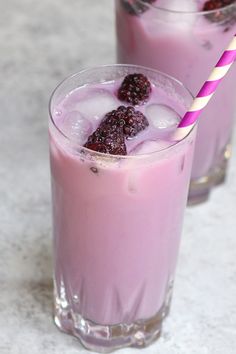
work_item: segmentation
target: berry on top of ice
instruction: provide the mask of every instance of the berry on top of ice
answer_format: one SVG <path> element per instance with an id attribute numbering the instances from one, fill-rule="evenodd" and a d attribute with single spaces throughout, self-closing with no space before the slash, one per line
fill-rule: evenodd
<path id="1" fill-rule="evenodd" d="M 134 107 L 130 106 L 126 107 L 121 105 L 117 110 L 114 110 L 106 114 L 103 120 L 100 124 L 98 128 L 88 137 L 87 141 L 84 146 L 85 147 L 98 152 L 116 155 L 126 155 L 127 153 L 125 142 L 125 138 L 131 138 L 137 135 L 141 131 L 145 129 L 149 124 L 147 119 L 140 111 L 135 111 Z"/>
<path id="2" fill-rule="evenodd" d="M 124 136 L 122 130 L 118 130 L 114 132 L 108 129 L 102 130 L 104 129 L 98 128 L 88 139 L 88 140 L 84 146 L 84 147 L 101 153 L 105 153 L 115 155 L 127 155 L 126 147 L 125 142 Z"/>
<path id="3" fill-rule="evenodd" d="M 103 124 L 111 126 L 116 126 L 121 127 L 126 138 L 135 136 L 141 131 L 145 129 L 149 124 L 147 118 L 140 111 L 136 111 L 133 106 L 124 107 L 126 106 L 120 106 L 118 109 L 108 113 L 106 115 L 103 122 L 102 122 L 101 126 L 103 126 Z"/>
<path id="4" fill-rule="evenodd" d="M 143 103 L 148 99 L 151 92 L 151 85 L 149 81 L 143 74 L 135 73 L 134 74 L 130 74 L 125 77 L 118 91 L 118 98 L 122 101 L 124 101 L 130 103 L 134 105 L 138 105 Z"/>
<path id="5" fill-rule="evenodd" d="M 116 155 L 125 155 L 127 154 L 125 142 L 125 139 L 122 128 L 116 125 L 106 124 L 104 121 L 95 131 L 92 135 L 89 136 L 87 141 L 84 146 L 85 147 L 98 152 Z"/>
<path id="6" fill-rule="evenodd" d="M 228 5 L 229 5 L 236 1 L 234 0 L 209 0 L 205 2 L 203 9 L 205 11 L 209 11 L 219 9 Z"/>
<path id="7" fill-rule="evenodd" d="M 225 21 L 227 22 L 232 21 L 232 18 L 234 14 L 235 15 L 235 11 L 233 11 L 234 13 L 233 15 L 232 11 L 232 9 L 227 10 L 224 10 L 224 6 L 225 7 L 234 3 L 235 3 L 235 0 L 210 0 L 206 1 L 203 7 L 203 11 L 213 11 L 215 12 L 207 14 L 206 16 L 210 21 L 215 22 L 220 22 Z M 219 10 L 218 11 L 214 11 L 215 10 Z"/>
<path id="8" fill-rule="evenodd" d="M 146 3 L 150 4 L 155 2 L 155 0 L 140 0 L 142 1 L 136 0 L 121 0 L 121 3 L 126 12 L 130 13 L 128 14 L 139 16 L 137 15 L 141 14 L 147 10 L 148 8 L 149 7 L 144 4 Z"/>

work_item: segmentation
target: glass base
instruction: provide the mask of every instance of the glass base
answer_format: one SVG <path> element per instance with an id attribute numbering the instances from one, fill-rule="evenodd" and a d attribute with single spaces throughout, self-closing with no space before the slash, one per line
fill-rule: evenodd
<path id="1" fill-rule="evenodd" d="M 73 335 L 78 338 L 85 348 L 100 353 L 109 353 L 117 349 L 128 347 L 142 348 L 147 346 L 160 337 L 163 317 L 163 310 L 161 309 L 157 315 L 147 320 L 140 320 L 129 324 L 107 325 L 99 325 L 91 321 L 85 319 L 81 316 L 77 314 L 76 316 L 71 316 L 71 326 L 68 327 L 68 317 L 65 324 L 65 319 L 63 319 L 56 314 L 54 318 L 56 324 L 62 331 Z"/>
<path id="2" fill-rule="evenodd" d="M 79 313 L 75 313 L 64 299 L 63 300 L 55 297 L 54 321 L 58 328 L 64 332 L 72 335 L 78 338 L 84 347 L 89 350 L 101 353 L 109 353 L 115 350 L 127 347 L 141 348 L 149 346 L 151 344 L 160 337 L 163 321 L 170 311 L 170 306 L 172 297 L 173 281 L 170 281 L 166 295 L 164 304 L 155 316 L 147 319 L 142 319 L 135 321 L 132 323 L 124 323 L 112 325 L 100 325 L 84 318 Z"/>
<path id="3" fill-rule="evenodd" d="M 136 321 L 130 324 L 104 325 L 100 325 L 88 320 L 84 319 L 81 315 L 69 313 L 55 313 L 54 319 L 55 323 L 59 329 L 78 338 L 84 347 L 87 349 L 101 353 L 109 353 L 117 349 L 128 347 L 142 348 L 148 346 L 160 336 L 161 332 L 163 318 L 165 317 L 165 310 L 162 308 L 155 316 L 149 319 L 141 320 Z"/>
<path id="4" fill-rule="evenodd" d="M 231 156 L 232 148 L 231 144 L 227 144 L 220 156 L 215 167 L 209 173 L 209 174 L 198 179 L 191 181 L 190 185 L 190 189 L 188 199 L 188 206 L 196 205 L 204 202 L 208 200 L 210 193 L 211 189 L 215 186 L 223 184 L 225 182 L 226 178 L 228 162 Z"/>

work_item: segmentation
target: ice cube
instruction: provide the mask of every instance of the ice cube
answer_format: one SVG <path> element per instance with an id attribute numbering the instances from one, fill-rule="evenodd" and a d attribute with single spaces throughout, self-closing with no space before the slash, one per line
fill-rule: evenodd
<path id="1" fill-rule="evenodd" d="M 163 22 L 165 24 L 163 28 L 164 31 L 167 31 L 168 28 L 173 31 L 173 27 L 177 28 L 178 30 L 182 30 L 186 31 L 186 29 L 190 29 L 196 21 L 197 17 L 196 14 L 198 10 L 198 5 L 196 0 L 158 0 L 156 6 L 163 10 L 153 11 L 147 11 L 144 16 L 146 16 L 145 22 L 150 29 L 154 30 L 153 26 L 158 25 L 158 31 L 160 27 L 160 22 Z M 152 15 L 155 13 L 155 16 Z"/>
<path id="2" fill-rule="evenodd" d="M 158 2 L 156 5 L 160 8 L 162 8 L 168 10 L 182 12 L 194 12 L 198 11 L 198 5 L 196 0 L 158 0 Z"/>
<path id="3" fill-rule="evenodd" d="M 147 154 L 155 152 L 160 151 L 168 147 L 172 144 L 170 141 L 167 141 L 159 139 L 155 141 L 151 140 L 147 140 L 137 145 L 130 153 L 130 155 L 136 155 Z"/>
<path id="4" fill-rule="evenodd" d="M 75 140 L 79 142 L 78 143 L 82 144 L 86 141 L 87 137 L 91 134 L 92 130 L 92 125 L 90 121 L 84 117 L 77 111 L 71 111 L 66 114 L 63 119 L 61 127 L 60 127 L 63 133 L 67 136 L 72 139 L 77 139 Z"/>
<path id="5" fill-rule="evenodd" d="M 77 110 L 84 116 L 91 120 L 98 120 L 103 118 L 105 114 L 115 109 L 119 106 L 119 103 L 115 96 L 111 95 L 113 94 L 108 91 L 103 89 L 95 89 L 90 91 L 87 97 L 77 103 L 75 109 Z"/>
<path id="6" fill-rule="evenodd" d="M 145 113 L 148 120 L 151 125 L 156 128 L 161 129 L 176 128 L 180 120 L 180 117 L 176 111 L 175 111 L 170 107 L 166 105 L 162 104 L 152 104 L 148 106 L 147 107 Z"/>

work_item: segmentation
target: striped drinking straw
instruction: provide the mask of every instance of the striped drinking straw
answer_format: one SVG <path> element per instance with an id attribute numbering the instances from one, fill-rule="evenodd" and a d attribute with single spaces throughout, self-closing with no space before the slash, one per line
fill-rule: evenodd
<path id="1" fill-rule="evenodd" d="M 224 52 L 214 68 L 209 78 L 204 84 L 197 95 L 192 104 L 188 112 L 184 116 L 180 122 L 174 134 L 174 140 L 180 140 L 186 136 L 191 130 L 193 126 L 197 120 L 200 114 L 203 109 L 208 103 L 211 98 L 214 94 L 219 84 L 226 74 L 236 58 L 236 34 L 235 34 L 227 49 Z"/>

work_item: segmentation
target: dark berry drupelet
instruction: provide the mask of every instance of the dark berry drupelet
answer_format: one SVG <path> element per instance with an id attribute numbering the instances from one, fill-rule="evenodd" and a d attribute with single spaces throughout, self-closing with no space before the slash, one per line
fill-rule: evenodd
<path id="1" fill-rule="evenodd" d="M 224 22 L 228 23 L 236 20 L 236 16 L 235 9 L 229 8 L 231 9 L 225 9 L 223 8 L 231 4 L 236 3 L 236 1 L 234 0 L 208 0 L 210 1 L 206 1 L 203 7 L 203 11 L 210 11 L 217 10 L 212 13 L 206 14 L 207 19 L 211 21 L 212 22 Z"/>
<path id="2" fill-rule="evenodd" d="M 129 14 L 138 16 L 139 15 L 146 11 L 148 8 L 149 7 L 145 4 L 151 4 L 155 2 L 155 0 L 140 0 L 142 1 L 136 0 L 121 0 L 121 3 L 126 12 L 130 13 Z"/>
<path id="3" fill-rule="evenodd" d="M 96 130 L 92 135 L 90 135 L 87 141 L 84 146 L 85 147 L 98 152 L 116 155 L 125 155 L 127 154 L 125 142 L 125 138 L 123 132 L 122 127 L 119 127 L 116 125 L 113 126 L 108 124 L 102 123 Z"/>
<path id="4" fill-rule="evenodd" d="M 102 126 L 103 124 L 108 125 L 113 127 L 117 126 L 123 130 L 123 133 L 127 139 L 135 136 L 141 131 L 145 129 L 149 124 L 147 118 L 140 112 L 135 110 L 134 107 L 130 106 L 126 107 L 121 105 L 118 109 L 111 112 L 107 113 L 101 125 Z"/>
<path id="5" fill-rule="evenodd" d="M 118 98 L 122 101 L 128 102 L 129 103 L 133 105 L 137 105 L 142 104 L 146 101 L 147 101 L 150 95 L 151 91 L 151 85 L 148 79 L 142 74 L 134 73 L 135 74 L 130 74 L 125 77 L 118 91 Z"/>

